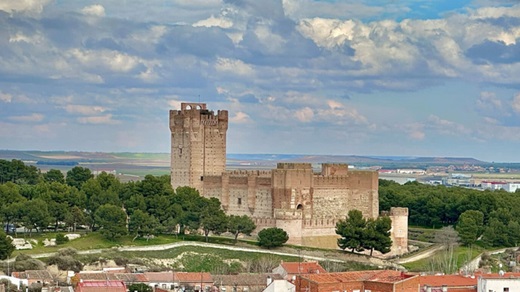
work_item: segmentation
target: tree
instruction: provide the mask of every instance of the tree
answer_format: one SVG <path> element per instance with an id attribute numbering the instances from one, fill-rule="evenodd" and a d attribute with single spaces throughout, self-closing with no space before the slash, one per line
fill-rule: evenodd
<path id="1" fill-rule="evenodd" d="M 155 234 L 157 231 L 159 225 L 156 219 L 148 214 L 140 210 L 135 210 L 130 216 L 129 221 L 129 225 L 128 227 L 130 234 L 134 235 L 133 241 L 134 240 L 139 237 Z"/>
<path id="2" fill-rule="evenodd" d="M 239 234 L 243 234 L 250 235 L 252 231 L 256 230 L 256 226 L 252 219 L 249 216 L 245 215 L 240 216 L 236 215 L 230 215 L 228 221 L 228 231 L 234 234 L 235 242 L 236 244 Z"/>
<path id="3" fill-rule="evenodd" d="M 349 211 L 347 216 L 345 220 L 341 220 L 336 223 L 336 234 L 341 235 L 337 242 L 338 246 L 343 250 L 347 248 L 351 249 L 352 252 L 357 251 L 364 251 L 363 240 L 365 236 L 365 230 L 367 223 L 366 219 L 363 216 L 361 211 L 353 209 Z"/>
<path id="4" fill-rule="evenodd" d="M 30 236 L 34 227 L 38 231 L 47 228 L 50 223 L 52 218 L 48 211 L 47 203 L 41 199 L 34 199 L 29 201 L 21 206 L 22 220 L 26 228 L 29 228 Z"/>
<path id="5" fill-rule="evenodd" d="M 0 231 L 0 260 L 4 260 L 8 258 L 15 249 L 15 247 L 12 243 L 12 239 L 6 235 L 6 233 L 2 231 Z"/>
<path id="6" fill-rule="evenodd" d="M 127 216 L 124 210 L 120 207 L 108 204 L 105 204 L 97 209 L 95 216 L 96 220 L 101 228 L 100 233 L 106 238 L 111 240 L 123 235 L 127 234 L 126 224 Z"/>
<path id="7" fill-rule="evenodd" d="M 287 232 L 280 228 L 272 227 L 273 228 L 268 228 L 261 230 L 258 234 L 258 244 L 263 247 L 265 247 L 269 249 L 276 247 L 282 246 L 284 243 L 288 241 L 289 237 L 287 233 Z"/>
<path id="8" fill-rule="evenodd" d="M 71 186 L 78 188 L 76 189 L 81 189 L 81 187 L 85 182 L 94 177 L 94 176 L 88 168 L 84 168 L 79 166 L 75 166 L 75 167 L 68 171 L 66 175 L 66 183 Z"/>
<path id="9" fill-rule="evenodd" d="M 49 182 L 58 182 L 63 184 L 65 183 L 65 179 L 64 175 L 61 170 L 55 169 L 50 169 L 50 170 L 43 174 L 43 177 L 44 181 Z"/>
<path id="10" fill-rule="evenodd" d="M 128 291 L 135 292 L 133 291 L 142 292 L 151 292 L 153 291 L 152 287 L 149 286 L 143 283 L 133 283 L 135 284 L 130 284 L 128 287 Z"/>
<path id="11" fill-rule="evenodd" d="M 208 236 L 211 231 L 216 234 L 220 234 L 226 231 L 227 227 L 227 217 L 223 210 L 221 209 L 221 205 L 219 200 L 215 198 L 203 198 L 203 201 L 205 201 L 205 206 L 201 213 L 201 224 L 205 237 L 207 243 L 208 241 Z"/>
<path id="12" fill-rule="evenodd" d="M 367 220 L 366 230 L 365 231 L 362 242 L 363 248 L 370 250 L 370 255 L 371 257 L 374 250 L 378 251 L 384 254 L 390 252 L 392 244 L 392 241 L 390 237 L 391 221 L 390 217 L 383 216 L 376 219 L 371 219 Z"/>
<path id="13" fill-rule="evenodd" d="M 473 210 L 468 210 L 461 214 L 458 220 L 456 228 L 462 244 L 468 246 L 476 242 L 484 230 L 484 215 L 481 211 Z"/>

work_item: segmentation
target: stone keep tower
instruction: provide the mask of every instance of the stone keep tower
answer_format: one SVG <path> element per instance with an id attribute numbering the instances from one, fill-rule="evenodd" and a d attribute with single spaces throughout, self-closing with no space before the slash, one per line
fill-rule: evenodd
<path id="1" fill-rule="evenodd" d="M 225 171 L 226 163 L 226 137 L 228 126 L 228 112 L 225 110 L 219 110 L 216 115 L 211 111 L 207 109 L 205 103 L 181 103 L 181 110 L 170 110 L 171 152 L 171 184 L 174 189 L 180 186 L 189 186 L 198 189 L 201 194 L 204 194 L 203 185 L 204 176 L 220 176 Z"/>

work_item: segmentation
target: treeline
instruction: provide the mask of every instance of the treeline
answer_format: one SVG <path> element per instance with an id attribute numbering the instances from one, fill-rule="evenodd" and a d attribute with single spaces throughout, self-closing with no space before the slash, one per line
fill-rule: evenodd
<path id="1" fill-rule="evenodd" d="M 256 227 L 248 216 L 227 216 L 222 209 L 219 199 L 213 198 L 203 198 L 194 188 L 182 187 L 173 190 L 170 183 L 170 176 L 157 176 L 147 175 L 142 181 L 122 183 L 112 174 L 102 173 L 95 177 L 89 169 L 77 166 L 68 171 L 65 176 L 60 170 L 53 169 L 43 174 L 33 166 L 26 166 L 19 160 L 6 161 L 0 160 L 0 219 L 6 228 L 10 224 L 22 225 L 30 231 L 40 231 L 51 228 L 57 230 L 62 227 L 74 230 L 79 226 L 88 226 L 90 230 L 99 230 L 105 236 L 112 239 L 122 235 L 130 234 L 137 237 L 162 233 L 180 233 L 202 229 L 206 236 L 211 232 L 218 234 L 227 231 L 232 232 L 236 237 L 240 234 L 250 234 Z"/>
<path id="2" fill-rule="evenodd" d="M 389 210 L 393 206 L 407 207 L 409 211 L 409 225 L 431 228 L 438 228 L 443 226 L 454 225 L 459 234 L 462 243 L 467 245 L 475 243 L 479 239 L 484 244 L 490 246 L 518 246 L 520 242 L 520 192 L 510 193 L 504 190 L 487 190 L 483 191 L 458 187 L 433 186 L 416 182 L 409 182 L 403 185 L 387 180 L 380 179 L 379 184 L 379 191 L 380 211 Z"/>

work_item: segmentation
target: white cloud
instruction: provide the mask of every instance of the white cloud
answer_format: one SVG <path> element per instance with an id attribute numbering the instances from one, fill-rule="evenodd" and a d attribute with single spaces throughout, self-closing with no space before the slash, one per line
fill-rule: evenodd
<path id="1" fill-rule="evenodd" d="M 520 114 L 520 93 L 518 93 L 513 97 L 512 104 L 512 108 L 516 113 Z"/>
<path id="2" fill-rule="evenodd" d="M 243 112 L 239 111 L 240 112 L 236 112 L 236 114 L 230 118 L 229 119 L 230 122 L 240 124 L 250 123 L 251 121 L 251 119 L 249 115 Z"/>
<path id="3" fill-rule="evenodd" d="M 11 43 L 16 43 L 23 42 L 31 44 L 36 45 L 40 44 L 44 42 L 44 38 L 39 34 L 35 34 L 31 36 L 29 36 L 19 32 L 12 36 L 10 36 L 9 41 Z"/>
<path id="4" fill-rule="evenodd" d="M 443 119 L 433 114 L 428 117 L 428 125 L 433 129 L 442 134 L 459 136 L 460 135 L 470 135 L 472 132 L 472 130 L 465 126 L 459 123 L 454 122 L 446 119 Z M 476 137 L 471 137 L 474 138 Z"/>
<path id="5" fill-rule="evenodd" d="M 87 6 L 82 9 L 81 12 L 86 15 L 92 16 L 101 17 L 105 16 L 105 9 L 102 5 L 98 4 L 94 4 L 94 5 Z"/>
<path id="6" fill-rule="evenodd" d="M 184 101 L 178 100 L 169 100 L 168 103 L 168 107 L 173 110 L 180 110 L 181 108 L 181 103 L 185 102 Z M 176 98 L 178 98 L 177 96 Z"/>
<path id="7" fill-rule="evenodd" d="M 106 50 L 98 51 L 88 50 L 72 49 L 67 53 L 72 57 L 76 59 L 83 64 L 89 67 L 95 68 L 99 66 L 102 66 L 116 72 L 126 73 L 130 71 L 135 68 L 138 64 L 142 62 L 140 58 L 116 51 L 110 50 Z"/>
<path id="8" fill-rule="evenodd" d="M 18 122 L 39 122 L 43 120 L 45 115 L 34 113 L 30 115 L 17 116 L 13 116 L 9 117 L 9 121 L 10 120 Z"/>
<path id="9" fill-rule="evenodd" d="M 89 115 L 94 115 L 103 113 L 108 110 L 107 108 L 100 106 L 96 106 L 80 105 L 68 104 L 70 105 L 65 105 L 63 108 L 66 112 L 74 114 Z"/>
<path id="10" fill-rule="evenodd" d="M 298 120 L 302 122 L 310 122 L 313 120 L 314 114 L 313 110 L 311 108 L 307 107 L 300 109 L 295 112 L 295 115 Z"/>
<path id="11" fill-rule="evenodd" d="M 36 15 L 40 14 L 43 10 L 45 6 L 51 2 L 51 0 L 0 0 L 0 10 L 7 11 L 5 12 L 12 13 L 17 12 L 26 13 L 32 15 Z"/>
<path id="12" fill-rule="evenodd" d="M 215 68 L 217 71 L 229 73 L 236 75 L 243 76 L 250 76 L 254 75 L 254 69 L 249 65 L 240 60 L 235 59 L 219 58 L 218 59 L 215 65 Z"/>
<path id="13" fill-rule="evenodd" d="M 209 27 L 214 27 L 229 28 L 233 26 L 233 22 L 231 20 L 227 19 L 221 17 L 217 18 L 212 15 L 210 18 L 203 20 L 198 21 L 193 24 L 194 27 L 202 27 L 200 26 Z"/>
<path id="14" fill-rule="evenodd" d="M 12 101 L 13 98 L 11 94 L 7 94 L 7 93 L 0 92 L 0 101 L 7 103 L 13 102 Z"/>
<path id="15" fill-rule="evenodd" d="M 78 122 L 84 124 L 118 124 L 121 122 L 112 119 L 112 115 L 110 114 L 106 114 L 108 115 L 97 116 L 93 116 L 81 117 L 77 119 Z"/>

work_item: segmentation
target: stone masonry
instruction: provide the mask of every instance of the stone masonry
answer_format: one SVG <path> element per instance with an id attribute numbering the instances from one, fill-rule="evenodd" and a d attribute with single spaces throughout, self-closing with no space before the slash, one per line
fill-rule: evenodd
<path id="1" fill-rule="evenodd" d="M 356 209 L 361 210 L 365 217 L 374 218 L 379 215 L 378 186 L 378 173 L 374 171 L 349 171 L 347 164 L 322 164 L 321 172 L 315 174 L 310 163 L 278 163 L 277 168 L 269 171 L 261 170 L 238 170 L 226 171 L 226 134 L 228 127 L 228 111 L 220 110 L 216 113 L 207 109 L 205 103 L 181 103 L 181 110 L 170 110 L 171 150 L 171 182 L 174 189 L 180 186 L 188 186 L 196 188 L 204 197 L 215 197 L 221 201 L 223 209 L 229 214 L 250 216 L 255 222 L 258 230 L 268 227 L 279 227 L 289 233 L 289 243 L 316 247 L 337 248 L 335 226 L 337 221 L 345 219 L 349 210 Z M 403 217 L 396 217 L 399 227 L 393 227 L 393 234 L 398 234 L 399 238 L 394 239 L 393 252 L 404 252 L 407 248 L 407 238 L 403 238 Z M 401 210 L 396 210 L 395 216 L 403 215 Z"/>

